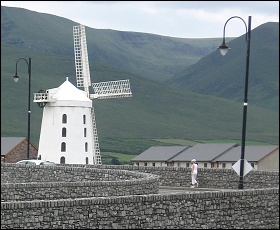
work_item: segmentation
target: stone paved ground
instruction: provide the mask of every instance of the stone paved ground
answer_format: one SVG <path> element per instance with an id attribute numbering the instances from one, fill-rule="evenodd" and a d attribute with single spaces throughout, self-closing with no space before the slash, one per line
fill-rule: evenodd
<path id="1" fill-rule="evenodd" d="M 160 186 L 159 188 L 159 192 L 160 194 L 167 193 L 174 193 L 191 192 L 199 192 L 212 191 L 216 191 L 229 190 L 227 189 L 219 189 L 207 188 L 203 188 L 197 187 L 199 188 L 183 187 L 174 187 L 164 186 Z"/>

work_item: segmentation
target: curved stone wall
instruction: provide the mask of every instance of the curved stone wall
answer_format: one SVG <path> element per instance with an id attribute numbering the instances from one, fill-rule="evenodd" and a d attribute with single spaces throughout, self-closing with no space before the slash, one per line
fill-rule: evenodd
<path id="1" fill-rule="evenodd" d="M 41 200 L 50 199 L 48 200 L 60 199 L 94 197 L 120 196 L 129 195 L 137 195 L 158 193 L 159 185 L 159 177 L 155 175 L 138 172 L 133 172 L 125 170 L 119 170 L 78 167 L 56 166 L 37 166 L 29 165 L 7 164 L 1 164 L 1 201 L 22 201 Z"/>
<path id="2" fill-rule="evenodd" d="M 83 165 L 65 165 L 50 166 L 28 165 L 17 164 L 1 163 L 1 182 L 14 183 L 19 183 L 26 182 L 24 183 L 37 182 L 64 182 L 87 181 L 101 181 L 134 180 L 148 176 L 141 173 L 125 170 L 115 169 L 111 169 L 92 167 L 87 167 Z"/>
<path id="3" fill-rule="evenodd" d="M 151 194 L 92 197 L 88 196 L 89 190 L 85 192 L 85 197 L 80 198 L 54 199 L 50 198 L 42 200 L 1 201 L 1 229 L 17 228 L 42 229 L 159 229 L 167 228 L 178 229 L 270 229 L 279 229 L 279 172 L 252 171 L 245 177 L 243 190 L 237 190 L 238 178 L 237 174 L 231 170 L 211 169 L 204 170 L 200 169 L 199 186 L 213 188 L 218 186 L 225 189 L 218 191 L 188 191 L 172 194 L 158 194 L 151 189 Z M 70 177 L 84 181 L 79 183 L 112 183 L 112 189 L 116 188 L 116 182 L 128 182 L 136 189 L 143 185 L 151 183 L 169 186 L 189 186 L 190 172 L 187 168 L 120 166 L 95 166 L 65 165 L 63 170 L 58 166 L 54 171 L 61 174 L 57 177 L 53 175 L 49 177 L 58 178 Z M 20 183 L 25 185 L 36 184 L 29 179 L 30 183 L 25 183 L 23 175 L 19 175 L 17 171 L 20 168 L 1 164 L 5 171 L 1 170 L 1 180 L 9 181 L 9 176 L 15 176 L 13 183 L 1 183 L 1 193 Z M 109 178 L 117 178 L 114 180 L 100 181 L 92 181 L 85 179 L 89 175 L 101 173 Z M 33 177 L 29 174 L 38 166 L 26 168 L 26 177 Z M 53 169 L 39 167 L 38 173 L 45 170 L 51 173 Z M 59 193 L 66 193 L 70 187 L 63 187 Z M 78 182 L 67 181 L 66 183 L 74 185 Z M 36 192 L 29 190 L 32 197 Z M 133 183 L 141 181 L 141 186 Z M 59 181 L 51 182 L 46 183 L 59 183 Z M 111 176 L 107 175 L 116 174 Z"/>

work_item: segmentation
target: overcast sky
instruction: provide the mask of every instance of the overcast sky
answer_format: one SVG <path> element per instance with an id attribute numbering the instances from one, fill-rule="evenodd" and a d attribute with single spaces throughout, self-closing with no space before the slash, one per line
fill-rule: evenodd
<path id="1" fill-rule="evenodd" d="M 66 18 L 89 27 L 99 29 L 110 29 L 122 31 L 128 31 L 149 33 L 173 37 L 186 38 L 201 38 L 222 37 L 225 22 L 232 16 L 238 16 L 242 18 L 248 26 L 248 16 L 252 16 L 251 28 L 253 29 L 267 22 L 279 22 L 279 1 L 1 1 L 2 6 L 18 7 L 38 12 L 50 14 Z M 244 23 L 239 18 L 233 18 L 226 24 L 226 37 L 236 37 L 240 36 L 246 32 Z"/>

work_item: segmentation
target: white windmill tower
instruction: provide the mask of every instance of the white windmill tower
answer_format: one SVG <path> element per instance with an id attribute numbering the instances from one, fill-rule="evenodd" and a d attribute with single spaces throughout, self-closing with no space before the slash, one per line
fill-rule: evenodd
<path id="1" fill-rule="evenodd" d="M 77 87 L 83 87 L 84 90 L 80 90 L 70 83 L 67 78 L 65 82 L 57 88 L 47 90 L 47 91 L 42 90 L 34 94 L 34 102 L 37 102 L 39 106 L 44 108 L 39 142 L 38 155 L 42 158 L 56 163 L 77 164 L 101 164 L 101 159 L 98 139 L 95 118 L 94 109 L 92 105 L 92 99 L 100 99 L 111 98 L 128 97 L 132 96 L 129 80 L 124 80 L 94 83 L 92 85 L 94 91 L 93 95 L 89 93 L 89 88 L 91 84 L 88 58 L 85 28 L 83 25 L 73 26 L 74 47 Z"/>

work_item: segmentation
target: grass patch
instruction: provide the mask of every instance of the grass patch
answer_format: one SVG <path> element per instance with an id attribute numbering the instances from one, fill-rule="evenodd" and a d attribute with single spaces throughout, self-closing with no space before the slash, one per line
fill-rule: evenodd
<path id="1" fill-rule="evenodd" d="M 131 155 L 119 153 L 113 152 L 101 152 L 101 154 L 102 164 L 109 165 L 118 165 L 131 164 L 131 159 L 132 159 L 137 156 L 133 155 Z"/>
<path id="2" fill-rule="evenodd" d="M 199 142 L 195 141 L 194 141 L 182 139 L 153 139 L 156 141 L 168 144 L 180 145 L 193 146 Z"/>
<path id="3" fill-rule="evenodd" d="M 196 142 L 205 143 L 236 143 L 240 145 L 241 145 L 241 140 L 227 140 L 229 139 L 224 140 L 220 139 L 222 140 L 195 140 Z M 263 145 L 270 145 L 272 144 L 258 141 L 249 141 L 249 140 L 245 142 L 245 145 L 255 146 L 258 145 L 258 146 Z"/>

